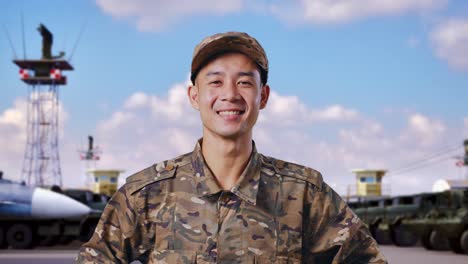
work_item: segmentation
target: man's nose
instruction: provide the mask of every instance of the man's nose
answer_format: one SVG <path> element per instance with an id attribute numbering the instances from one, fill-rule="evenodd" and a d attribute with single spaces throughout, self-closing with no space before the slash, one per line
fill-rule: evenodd
<path id="1" fill-rule="evenodd" d="M 231 101 L 240 99 L 240 96 L 237 85 L 235 81 L 228 81 L 230 82 L 226 82 L 222 90 L 222 99 L 225 100 Z"/>

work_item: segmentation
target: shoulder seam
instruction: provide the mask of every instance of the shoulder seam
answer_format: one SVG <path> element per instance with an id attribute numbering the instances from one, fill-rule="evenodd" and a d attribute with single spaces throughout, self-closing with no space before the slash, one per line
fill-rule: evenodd
<path id="1" fill-rule="evenodd" d="M 292 164 L 292 163 L 281 161 L 283 160 L 278 160 L 274 158 L 264 156 L 263 163 L 270 169 L 274 170 L 278 174 L 284 177 L 294 178 L 296 179 L 305 181 L 317 187 L 321 192 L 323 183 L 323 178 L 320 172 L 314 169 L 302 165 L 294 164 L 294 165 L 299 167 L 304 172 L 304 176 L 299 173 L 291 170 L 287 168 L 280 168 L 276 165 L 269 162 L 270 160 L 277 161 L 281 164 Z"/>
<path id="2" fill-rule="evenodd" d="M 150 184 L 171 178 L 174 176 L 178 166 L 175 166 L 169 170 L 165 170 L 159 171 L 157 170 L 157 166 L 156 164 L 138 173 L 137 173 L 129 177 L 135 177 L 142 173 L 146 172 L 150 174 L 144 175 L 140 182 L 132 182 L 130 178 L 128 182 L 126 183 L 131 185 L 128 189 L 129 194 L 132 195 L 136 193 L 136 192 Z"/>
<path id="3" fill-rule="evenodd" d="M 188 158 L 191 153 L 186 153 L 172 159 L 166 160 L 155 164 L 134 174 L 127 178 L 126 185 L 127 185 L 128 193 L 132 195 L 139 190 L 150 184 L 163 180 L 168 179 L 174 177 L 176 172 L 177 168 L 181 166 L 185 166 L 189 162 L 184 160 L 184 158 Z"/>

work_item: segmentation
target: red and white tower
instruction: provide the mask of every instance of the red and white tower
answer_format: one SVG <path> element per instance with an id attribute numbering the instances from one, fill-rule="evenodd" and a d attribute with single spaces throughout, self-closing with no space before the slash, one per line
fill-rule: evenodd
<path id="1" fill-rule="evenodd" d="M 60 162 L 59 148 L 58 144 L 59 140 L 59 86 L 66 85 L 67 79 L 62 73 L 64 71 L 70 71 L 74 69 L 67 60 L 61 59 L 64 55 L 62 52 L 59 56 L 52 56 L 51 51 L 53 36 L 45 26 L 41 24 L 38 29 L 43 38 L 42 47 L 42 58 L 38 60 L 12 60 L 19 68 L 20 79 L 27 84 L 28 88 L 27 121 L 27 139 L 23 162 L 22 175 L 22 179 L 29 185 L 47 186 L 56 185 L 62 186 L 62 178 Z"/>

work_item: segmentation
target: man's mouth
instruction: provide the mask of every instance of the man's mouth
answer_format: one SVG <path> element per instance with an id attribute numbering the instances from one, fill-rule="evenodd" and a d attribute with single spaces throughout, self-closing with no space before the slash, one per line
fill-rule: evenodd
<path id="1" fill-rule="evenodd" d="M 222 116 L 228 116 L 241 115 L 246 111 L 238 110 L 223 110 L 221 111 L 217 111 L 217 115 L 218 114 Z"/>

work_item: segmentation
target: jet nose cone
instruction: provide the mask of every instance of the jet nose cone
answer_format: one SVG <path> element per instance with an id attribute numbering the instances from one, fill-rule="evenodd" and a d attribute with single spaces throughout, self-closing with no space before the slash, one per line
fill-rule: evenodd
<path id="1" fill-rule="evenodd" d="M 31 210 L 32 216 L 43 218 L 70 218 L 83 216 L 89 214 L 91 210 L 89 207 L 67 196 L 51 191 L 39 188 L 35 188 L 33 193 L 31 205 L 32 209 Z"/>

